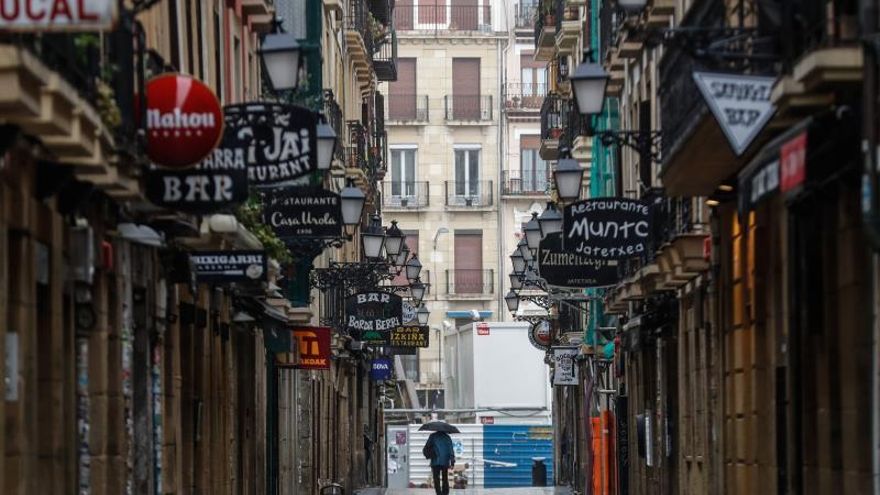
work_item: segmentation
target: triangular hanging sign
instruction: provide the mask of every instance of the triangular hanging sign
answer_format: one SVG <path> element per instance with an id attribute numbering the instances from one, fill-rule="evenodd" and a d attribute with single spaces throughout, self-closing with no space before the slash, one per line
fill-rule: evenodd
<path id="1" fill-rule="evenodd" d="M 693 79 L 700 90 L 737 156 L 742 154 L 773 115 L 775 108 L 771 103 L 770 96 L 776 78 L 746 75 L 721 73 L 693 72 Z"/>

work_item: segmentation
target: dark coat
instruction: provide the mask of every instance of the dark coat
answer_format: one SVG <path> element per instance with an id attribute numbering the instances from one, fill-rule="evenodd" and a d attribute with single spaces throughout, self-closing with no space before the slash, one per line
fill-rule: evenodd
<path id="1" fill-rule="evenodd" d="M 428 439 L 427 444 L 433 444 L 435 454 L 431 461 L 431 466 L 449 466 L 453 464 L 455 459 L 453 443 L 450 436 L 444 432 L 434 432 Z"/>

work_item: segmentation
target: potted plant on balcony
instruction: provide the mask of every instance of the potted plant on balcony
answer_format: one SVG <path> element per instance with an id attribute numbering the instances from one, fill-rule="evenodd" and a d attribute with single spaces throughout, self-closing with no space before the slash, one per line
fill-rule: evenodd
<path id="1" fill-rule="evenodd" d="M 555 9 L 552 1 L 546 0 L 542 2 L 540 11 L 544 21 L 544 26 L 550 27 L 555 26 L 556 19 L 555 18 Z"/>
<path id="2" fill-rule="evenodd" d="M 549 135 L 551 139 L 557 139 L 557 140 L 561 137 L 562 133 L 562 128 L 556 127 L 549 129 Z"/>
<path id="3" fill-rule="evenodd" d="M 368 13 L 367 23 L 372 37 L 374 41 L 377 45 L 385 40 L 387 36 L 387 27 L 377 20 L 372 13 Z"/>

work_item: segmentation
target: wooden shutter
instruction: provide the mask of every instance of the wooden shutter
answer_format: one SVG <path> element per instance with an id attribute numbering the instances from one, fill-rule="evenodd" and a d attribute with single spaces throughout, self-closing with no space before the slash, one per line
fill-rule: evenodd
<path id="1" fill-rule="evenodd" d="M 457 120 L 478 120 L 480 116 L 480 58 L 453 58 L 453 118 Z"/>
<path id="2" fill-rule="evenodd" d="M 392 120 L 414 120 L 416 116 L 416 58 L 398 58 L 398 76 L 397 81 L 389 82 L 389 113 L 388 118 Z"/>
<path id="3" fill-rule="evenodd" d="M 446 24 L 446 0 L 418 0 L 418 24 L 427 24 L 433 27 Z"/>
<path id="4" fill-rule="evenodd" d="M 451 14 L 450 29 L 455 30 L 477 30 L 478 26 L 478 4 L 477 0 L 451 0 Z"/>
<path id="5" fill-rule="evenodd" d="M 414 27 L 414 4 L 413 0 L 397 0 L 394 10 L 394 24 L 398 30 L 412 30 Z"/>
<path id="6" fill-rule="evenodd" d="M 520 135 L 520 148 L 523 149 L 532 149 L 530 150 L 540 149 L 541 145 L 541 140 L 540 135 Z"/>
<path id="7" fill-rule="evenodd" d="M 483 293 L 482 246 L 482 233 L 478 231 L 456 231 L 454 235 L 454 276 L 449 278 L 453 283 L 451 293 L 459 294 L 468 293 Z"/>

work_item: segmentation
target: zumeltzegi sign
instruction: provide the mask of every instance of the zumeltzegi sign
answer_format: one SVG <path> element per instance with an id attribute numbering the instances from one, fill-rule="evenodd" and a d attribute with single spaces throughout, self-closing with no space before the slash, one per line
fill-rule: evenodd
<path id="1" fill-rule="evenodd" d="M 267 259 L 265 251 L 198 251 L 191 254 L 192 265 L 198 281 L 212 283 L 245 282 L 262 281 L 266 280 L 267 264 Z"/>
<path id="2" fill-rule="evenodd" d="M 263 193 L 263 223 L 270 226 L 281 241 L 303 238 L 337 238 L 341 236 L 342 228 L 340 197 L 334 192 L 316 187 L 291 187 Z"/>
<path id="3" fill-rule="evenodd" d="M 250 103 L 223 107 L 227 117 L 226 123 L 235 129 L 234 139 L 228 142 L 224 139 L 223 147 L 236 151 L 233 159 L 244 160 L 248 171 L 249 184 L 253 186 L 271 186 L 301 178 L 317 169 L 317 143 L 316 128 L 318 120 L 317 114 L 308 109 L 296 106 L 271 103 Z"/>
<path id="4" fill-rule="evenodd" d="M 391 330 L 389 338 L 389 345 L 393 347 L 413 347 L 424 348 L 429 347 L 429 326 L 398 326 Z"/>
<path id="5" fill-rule="evenodd" d="M 737 156 L 744 152 L 772 116 L 775 110 L 770 98 L 775 78 L 739 74 L 694 72 L 693 79 L 698 87 Z"/>
<path id="6" fill-rule="evenodd" d="M 590 256 L 568 251 L 563 248 L 562 234 L 552 234 L 541 240 L 538 253 L 538 270 L 540 275 L 549 285 L 557 287 L 601 287 L 615 284 L 618 280 L 618 270 L 620 261 L 616 259 L 603 259 L 597 256 Z"/>
<path id="7" fill-rule="evenodd" d="M 372 291 L 355 294 L 346 299 L 346 328 L 353 338 L 368 344 L 379 345 L 389 345 L 391 330 L 402 325 L 402 299 L 399 295 L 381 291 Z"/>

